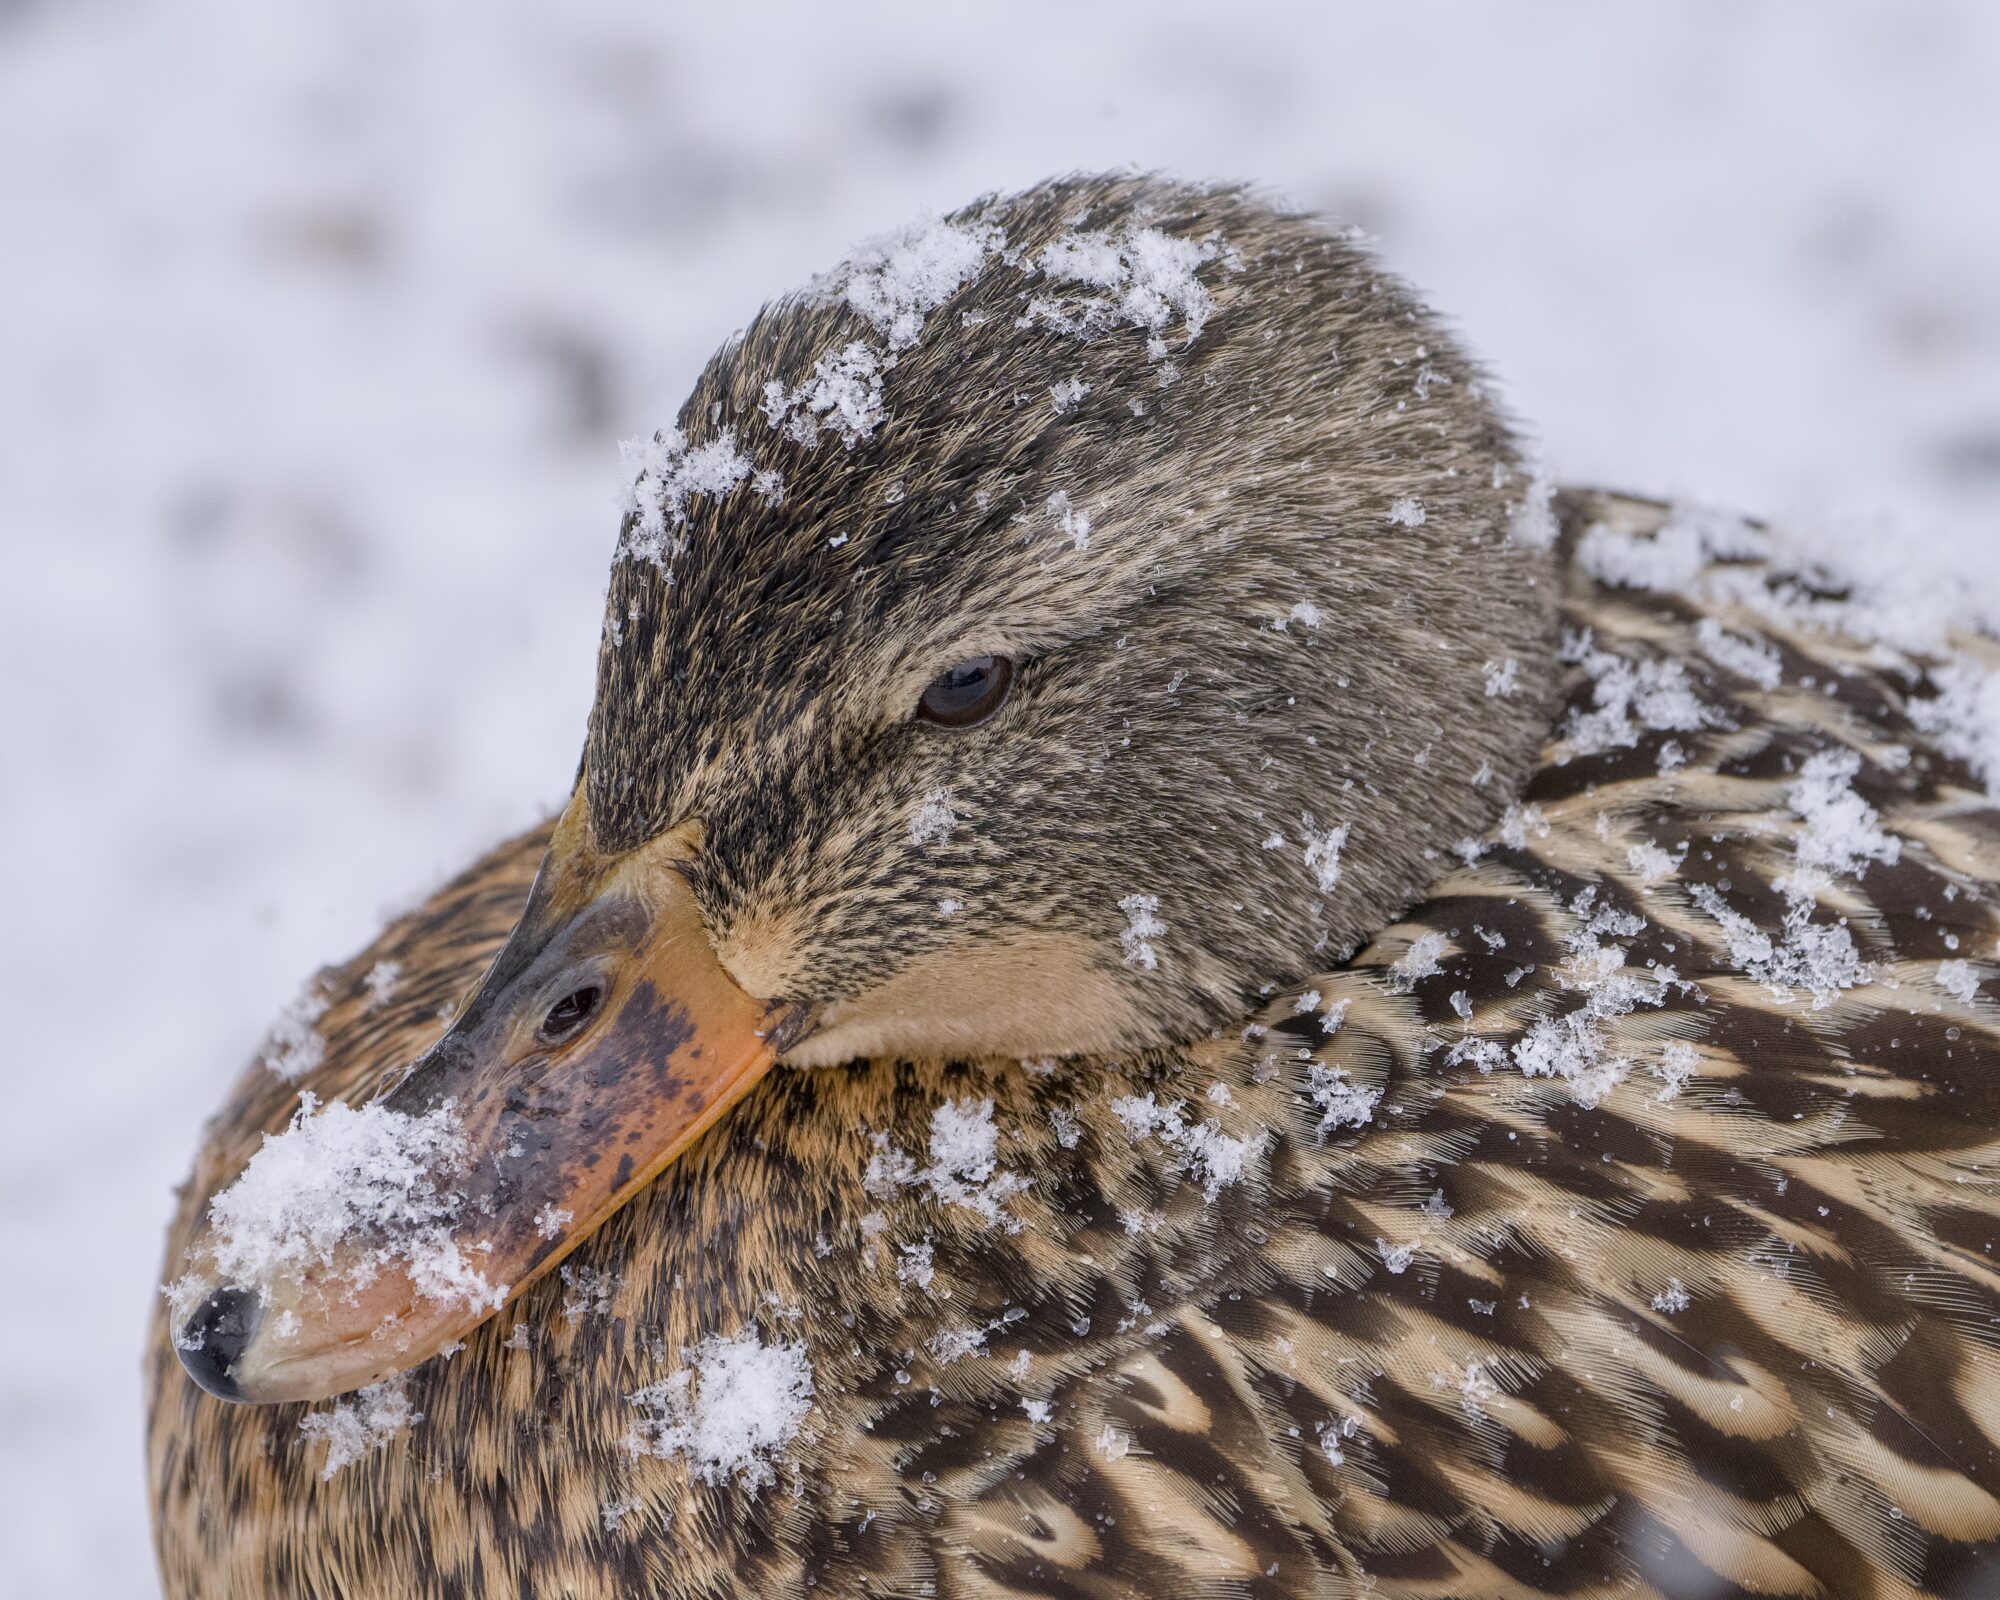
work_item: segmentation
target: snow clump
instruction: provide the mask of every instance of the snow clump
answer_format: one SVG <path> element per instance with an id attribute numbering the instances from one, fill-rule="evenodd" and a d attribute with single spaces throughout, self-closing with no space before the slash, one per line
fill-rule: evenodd
<path id="1" fill-rule="evenodd" d="M 811 1409 L 814 1392 L 812 1366 L 804 1345 L 795 1343 L 764 1344 L 755 1328 L 746 1328 L 731 1337 L 708 1336 L 693 1348 L 681 1351 L 684 1367 L 661 1382 L 631 1393 L 629 1403 L 642 1414 L 628 1432 L 624 1445 L 633 1455 L 685 1460 L 694 1479 L 717 1487 L 732 1479 L 752 1493 L 776 1481 L 775 1463 L 801 1429 Z"/>
<path id="2" fill-rule="evenodd" d="M 225 1282 L 259 1290 L 276 1277 L 335 1269 L 355 1289 L 370 1283 L 384 1270 L 401 1268 L 424 1298 L 496 1310 L 506 1299 L 507 1286 L 492 1286 L 465 1258 L 450 1230 L 463 1202 L 442 1176 L 463 1167 L 468 1149 L 454 1106 L 450 1101 L 419 1117 L 373 1103 L 357 1109 L 337 1100 L 319 1110 L 316 1097 L 306 1092 L 288 1130 L 266 1138 L 239 1178 L 211 1200 L 208 1253 Z"/>

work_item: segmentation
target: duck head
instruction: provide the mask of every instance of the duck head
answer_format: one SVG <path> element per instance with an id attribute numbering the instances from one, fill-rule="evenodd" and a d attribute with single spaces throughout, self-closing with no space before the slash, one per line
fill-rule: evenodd
<path id="1" fill-rule="evenodd" d="M 767 1073 L 884 1057 L 1068 1056 L 1188 1043 L 1240 1025 L 1262 991 L 1337 963 L 1439 875 L 1454 843 L 1491 825 L 1533 759 L 1545 723 L 1552 592 L 1531 486 L 1483 378 L 1426 308 L 1349 240 L 1237 193 L 1129 177 L 1062 181 L 913 227 L 765 311 L 711 360 L 674 426 L 641 451 L 609 588 L 595 699 L 577 782 L 521 922 L 480 988 L 436 1045 L 369 1106 L 300 1116 L 212 1206 L 179 1338 L 187 1368 L 211 1392 L 249 1401 L 321 1398 L 383 1378 L 458 1339 L 589 1235 Z"/>

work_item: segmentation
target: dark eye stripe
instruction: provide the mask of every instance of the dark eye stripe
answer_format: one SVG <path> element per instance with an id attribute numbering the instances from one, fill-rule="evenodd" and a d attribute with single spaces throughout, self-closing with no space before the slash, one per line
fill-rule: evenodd
<path id="1" fill-rule="evenodd" d="M 942 673 L 927 686 L 916 709 L 917 718 L 946 728 L 963 729 L 988 719 L 1005 702 L 1013 679 L 1013 663 L 1006 657 L 982 656 L 966 659 Z"/>

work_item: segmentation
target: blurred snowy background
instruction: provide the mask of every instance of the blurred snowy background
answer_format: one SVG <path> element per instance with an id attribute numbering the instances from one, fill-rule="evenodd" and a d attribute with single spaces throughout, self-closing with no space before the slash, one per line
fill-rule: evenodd
<path id="1" fill-rule="evenodd" d="M 0 1592 L 46 1600 L 153 1592 L 142 1487 L 138 1354 L 165 1213 L 204 1116 L 301 979 L 483 846 L 559 801 L 580 744 L 620 473 L 614 442 L 667 420 L 708 351 L 764 298 L 831 264 L 850 242 L 915 214 L 1066 169 L 1129 163 L 1254 180 L 1368 228 L 1494 363 L 1561 474 L 1784 514 L 1831 547 L 2000 588 L 2000 15 L 1987 3 L 1557 3 L 909 7 L 411 0 L 0 0 L 0 826 L 9 845 L 0 993 L 10 1030 L 1 1131 Z"/>

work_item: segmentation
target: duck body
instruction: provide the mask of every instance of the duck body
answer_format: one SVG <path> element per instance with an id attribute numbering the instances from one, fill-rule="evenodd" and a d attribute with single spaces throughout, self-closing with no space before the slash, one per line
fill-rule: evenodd
<path id="1" fill-rule="evenodd" d="M 1956 678 L 2000 665 L 1992 640 L 1955 635 L 1955 665 L 1866 638 L 1865 611 L 1773 557 L 1761 532 L 1618 496 L 1565 491 L 1557 500 L 1564 665 L 1541 759 L 1493 829 L 1437 863 L 1434 886 L 1345 963 L 1274 987 L 1247 1025 L 1192 1044 L 1049 1060 L 873 1061 L 772 1071 L 712 1132 L 459 1349 L 399 1379 L 391 1428 L 371 1428 L 365 1404 L 228 1406 L 182 1375 L 164 1307 L 151 1330 L 149 1455 L 160 1565 L 172 1600 L 198 1596 L 1293 1596 L 1971 1599 L 2000 1592 L 2000 833 L 1979 751 L 1942 712 Z M 550 835 L 545 825 L 500 848 L 322 981 L 321 1061 L 296 1084 L 253 1066 L 212 1126 L 169 1240 L 170 1263 L 197 1233 L 204 1198 L 290 1117 L 298 1088 L 360 1104 L 430 1043 L 516 924 Z M 797 1355 L 783 1440 L 748 1461 L 672 1433 L 641 1397 L 679 1372 L 716 1385 L 715 1340 Z"/>

